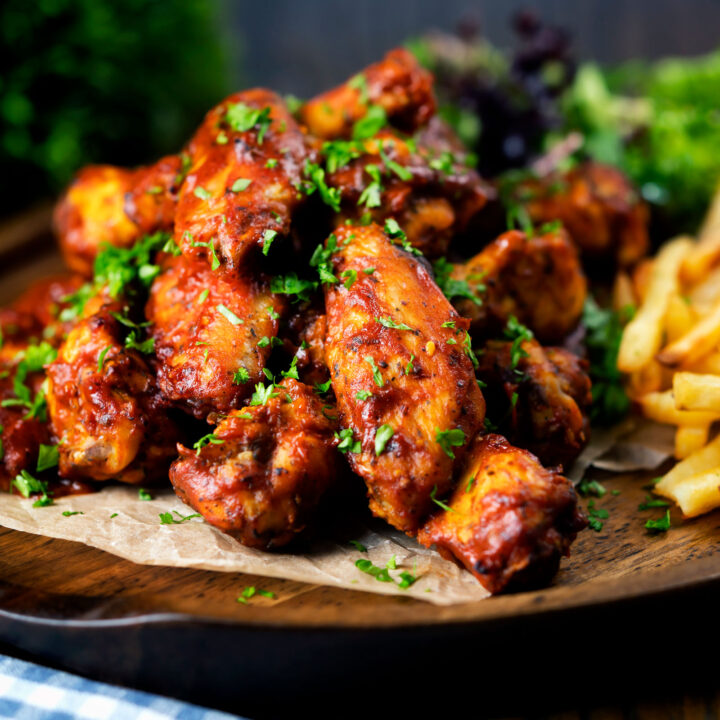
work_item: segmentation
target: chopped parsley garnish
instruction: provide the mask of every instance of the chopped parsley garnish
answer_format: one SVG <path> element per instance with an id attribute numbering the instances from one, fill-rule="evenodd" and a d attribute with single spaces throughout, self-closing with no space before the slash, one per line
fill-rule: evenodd
<path id="1" fill-rule="evenodd" d="M 137 339 L 139 330 L 135 329 L 129 332 L 125 340 L 125 346 L 129 349 L 134 349 L 144 354 L 149 354 L 154 353 L 155 339 L 151 337 L 141 341 Z"/>
<path id="2" fill-rule="evenodd" d="M 430 499 L 437 505 L 444 510 L 450 512 L 457 512 L 451 507 L 442 501 L 436 498 L 437 489 L 437 485 L 434 485 L 432 490 L 430 494 Z"/>
<path id="3" fill-rule="evenodd" d="M 208 290 L 207 288 L 202 291 L 198 297 L 197 302 L 200 304 L 204 303 L 207 298 L 208 298 L 209 294 L 209 288 Z"/>
<path id="4" fill-rule="evenodd" d="M 617 358 L 624 327 L 632 315 L 632 308 L 626 308 L 619 312 L 609 309 L 601 309 L 591 296 L 587 296 L 583 310 L 582 321 L 586 329 L 585 344 L 590 364 L 589 372 L 592 382 L 592 391 L 591 419 L 599 424 L 611 425 L 626 415 L 630 407 L 630 401 L 624 389 L 622 375 L 617 366 Z"/>
<path id="5" fill-rule="evenodd" d="M 603 528 L 603 520 L 606 520 L 609 516 L 609 512 L 603 508 L 595 508 L 594 501 L 591 500 L 588 504 L 588 524 L 591 529 L 599 533 Z"/>
<path id="6" fill-rule="evenodd" d="M 295 296 L 294 302 L 306 301 L 310 300 L 310 293 L 317 288 L 318 283 L 304 279 L 298 277 L 296 273 L 289 273 L 284 276 L 274 276 L 271 280 L 271 291 L 275 293 Z"/>
<path id="7" fill-rule="evenodd" d="M 357 279 L 358 272 L 353 269 L 349 269 L 342 272 L 340 277 L 345 279 L 344 285 L 345 289 L 349 290 Z"/>
<path id="8" fill-rule="evenodd" d="M 160 513 L 159 512 L 160 523 L 165 525 L 170 524 L 181 524 L 195 518 L 201 517 L 201 514 L 197 513 L 191 514 L 184 516 L 177 511 Z M 179 519 L 172 516 L 174 512 Z"/>
<path id="9" fill-rule="evenodd" d="M 20 359 L 16 368 L 13 383 L 14 398 L 7 398 L 0 403 L 1 407 L 24 406 L 29 410 L 23 419 L 36 418 L 44 422 L 47 416 L 46 409 L 46 399 L 47 379 L 33 397 L 31 388 L 25 382 L 29 374 L 42 371 L 44 366 L 54 361 L 58 352 L 48 343 L 44 341 L 37 345 L 30 345 L 18 355 Z"/>
<path id="10" fill-rule="evenodd" d="M 53 499 L 49 496 L 53 493 L 49 491 L 47 482 L 39 480 L 23 469 L 20 472 L 11 483 L 20 493 L 24 498 L 28 498 L 33 494 L 40 494 L 40 497 L 33 503 L 33 507 L 45 507 L 53 504 Z"/>
<path id="11" fill-rule="evenodd" d="M 252 182 L 253 181 L 249 179 L 239 178 L 233 184 L 230 188 L 232 192 L 236 193 L 241 192 L 245 190 L 249 187 Z"/>
<path id="12" fill-rule="evenodd" d="M 379 317 L 375 317 L 375 321 L 380 324 L 384 327 L 394 329 L 413 331 L 411 327 L 404 323 L 397 323 L 389 317 L 383 318 Z"/>
<path id="13" fill-rule="evenodd" d="M 304 168 L 305 182 L 300 186 L 306 195 L 311 195 L 317 190 L 322 201 L 336 212 L 340 210 L 341 191 L 335 187 L 330 187 L 327 183 L 325 177 L 325 171 L 320 165 L 306 161 Z"/>
<path id="14" fill-rule="evenodd" d="M 383 582 L 394 582 L 389 573 L 388 568 L 381 568 L 374 565 L 369 559 L 358 559 L 355 563 L 356 567 L 363 572 L 372 576 L 377 580 Z"/>
<path id="15" fill-rule="evenodd" d="M 659 498 L 655 498 L 650 495 L 646 495 L 645 501 L 638 506 L 638 510 L 642 511 L 655 508 L 669 507 L 670 503 L 667 501 Z"/>
<path id="16" fill-rule="evenodd" d="M 465 493 L 469 493 L 475 481 L 475 476 L 471 476 L 468 481 L 465 488 Z"/>
<path id="17" fill-rule="evenodd" d="M 335 140 L 325 142 L 321 148 L 321 152 L 325 158 L 325 163 L 328 173 L 332 174 L 338 169 L 345 166 L 351 161 L 360 157 L 367 151 L 361 142 L 353 141 Z"/>
<path id="18" fill-rule="evenodd" d="M 240 132 L 245 132 L 257 127 L 257 139 L 258 145 L 262 145 L 264 137 L 271 123 L 270 112 L 270 107 L 265 107 L 261 109 L 255 109 L 241 102 L 229 105 L 225 116 L 225 120 L 232 130 Z"/>
<path id="19" fill-rule="evenodd" d="M 68 517 L 85 513 L 81 511 L 69 511 L 67 510 L 62 512 L 63 517 Z"/>
<path id="20" fill-rule="evenodd" d="M 209 433 L 196 441 L 193 445 L 193 447 L 196 451 L 196 455 L 200 455 L 202 448 L 210 444 L 216 444 L 214 445 L 224 444 L 225 441 L 223 439 L 219 438 L 213 433 Z"/>
<path id="21" fill-rule="evenodd" d="M 365 166 L 364 170 L 371 177 L 371 181 L 363 190 L 358 200 L 358 205 L 363 205 L 368 209 L 381 206 L 381 195 L 383 188 L 381 181 L 381 174 L 380 169 L 377 165 L 370 164 Z"/>
<path id="22" fill-rule="evenodd" d="M 138 488 L 138 496 L 141 501 L 152 501 L 154 498 L 148 490 L 144 488 Z"/>
<path id="23" fill-rule="evenodd" d="M 377 268 L 371 267 L 367 268 L 365 268 L 361 271 L 365 274 L 370 275 L 374 273 L 376 269 Z"/>
<path id="24" fill-rule="evenodd" d="M 452 320 L 453 321 L 447 321 L 442 323 L 441 327 L 446 328 L 450 328 L 455 329 L 456 327 L 456 321 Z"/>
<path id="25" fill-rule="evenodd" d="M 475 293 L 466 280 L 460 280 L 450 277 L 454 266 L 444 258 L 442 257 L 433 263 L 433 269 L 436 283 L 448 300 L 455 298 L 464 298 L 472 301 L 477 305 L 481 305 L 482 301 Z M 476 285 L 476 291 L 482 293 L 486 289 L 484 285 Z"/>
<path id="26" fill-rule="evenodd" d="M 517 372 L 516 369 L 521 359 L 528 356 L 527 352 L 522 346 L 523 342 L 531 341 L 534 337 L 533 333 L 525 326 L 519 322 L 515 316 L 511 315 L 508 319 L 504 333 L 505 338 L 512 341 L 510 352 L 510 367 Z"/>
<path id="27" fill-rule="evenodd" d="M 358 73 L 347 82 L 348 87 L 358 90 L 360 102 L 365 105 L 369 102 L 368 86 L 366 76 L 362 73 Z"/>
<path id="28" fill-rule="evenodd" d="M 601 483 L 596 480 L 591 480 L 583 479 L 577 486 L 578 491 L 581 496 L 586 497 L 590 495 L 593 495 L 599 498 L 603 497 L 607 492 L 605 487 Z"/>
<path id="29" fill-rule="evenodd" d="M 209 200 L 212 196 L 212 194 L 204 188 L 200 186 L 196 186 L 193 193 L 197 198 L 204 200 Z"/>
<path id="30" fill-rule="evenodd" d="M 274 169 L 277 165 L 279 160 L 275 158 L 271 158 L 266 161 L 265 167 L 269 169 Z"/>
<path id="31" fill-rule="evenodd" d="M 266 387 L 261 383 L 257 383 L 255 387 L 255 391 L 252 396 L 250 402 L 250 406 L 255 406 L 266 405 L 268 401 L 278 396 L 280 392 L 274 391 L 274 385 L 270 385 Z"/>
<path id="32" fill-rule="evenodd" d="M 447 456 L 454 459 L 456 457 L 451 447 L 460 447 L 464 445 L 466 438 L 464 431 L 460 428 L 456 428 L 442 431 L 436 427 L 435 430 L 436 434 L 435 439 L 441 447 Z"/>
<path id="33" fill-rule="evenodd" d="M 102 371 L 103 366 L 106 356 L 109 351 L 114 346 L 108 345 L 99 352 L 97 366 L 98 372 Z"/>
<path id="34" fill-rule="evenodd" d="M 274 347 L 282 345 L 282 341 L 275 336 L 269 337 L 264 335 L 257 344 L 257 346 L 262 348 L 270 346 Z"/>
<path id="35" fill-rule="evenodd" d="M 50 445 L 40 444 L 36 467 L 36 471 L 39 472 L 49 469 L 58 465 L 59 457 L 58 445 Z"/>
<path id="36" fill-rule="evenodd" d="M 244 324 L 244 321 L 223 304 L 218 304 L 216 307 L 217 311 L 224 317 L 233 325 L 238 326 L 236 325 Z"/>
<path id="37" fill-rule="evenodd" d="M 211 268 L 214 272 L 220 267 L 220 261 L 216 253 L 214 245 L 212 241 L 203 242 L 199 241 L 192 241 L 191 246 L 194 248 L 201 247 L 205 248 L 209 251 L 211 263 Z"/>
<path id="38" fill-rule="evenodd" d="M 645 528 L 652 533 L 656 533 L 665 532 L 669 530 L 671 526 L 670 513 L 670 509 L 666 510 L 665 515 L 658 519 L 654 520 L 650 519 L 645 524 Z"/>
<path id="39" fill-rule="evenodd" d="M 299 381 L 299 375 L 297 366 L 298 362 L 298 357 L 294 356 L 291 361 L 291 363 L 287 371 L 281 371 L 282 378 L 289 378 L 294 379 Z"/>
<path id="40" fill-rule="evenodd" d="M 384 151 L 383 147 L 381 145 L 379 152 L 381 158 L 387 168 L 398 176 L 401 180 L 408 181 L 412 180 L 413 175 L 409 170 L 390 158 Z M 386 143 L 386 146 L 390 148 L 393 147 L 393 143 Z"/>
<path id="41" fill-rule="evenodd" d="M 378 387 L 384 387 L 384 381 L 379 369 L 376 364 L 374 359 L 370 356 L 365 356 L 364 361 L 369 364 L 373 371 L 373 379 L 375 383 Z"/>
<path id="42" fill-rule="evenodd" d="M 264 232 L 263 237 L 262 254 L 267 256 L 271 246 L 278 234 L 277 230 L 270 229 L 266 229 Z"/>
<path id="43" fill-rule="evenodd" d="M 327 393 L 331 386 L 331 379 L 330 379 L 323 383 L 315 383 L 314 388 L 316 393 L 321 395 Z"/>
<path id="44" fill-rule="evenodd" d="M 355 396 L 357 400 L 364 401 L 372 397 L 373 393 L 369 391 L 365 390 L 361 390 L 356 393 L 356 396 Z"/>
<path id="45" fill-rule="evenodd" d="M 346 428 L 334 433 L 336 438 L 340 440 L 340 442 L 337 447 L 338 450 L 343 453 L 348 453 L 348 452 L 356 454 L 361 452 L 361 441 L 354 438 L 354 433 L 352 428 Z"/>
<path id="46" fill-rule="evenodd" d="M 472 343 L 470 334 L 466 331 L 465 337 L 463 343 L 463 348 L 465 353 L 471 361 L 474 368 L 477 369 L 479 366 L 479 362 L 477 357 L 472 347 Z M 481 389 L 487 385 L 481 380 L 478 380 L 478 385 Z"/>
<path id="47" fill-rule="evenodd" d="M 274 592 L 257 588 L 254 586 L 249 586 L 243 589 L 241 595 L 235 600 L 239 603 L 244 604 L 248 604 L 248 600 L 257 595 L 271 599 L 275 599 L 276 596 Z"/>
<path id="48" fill-rule="evenodd" d="M 243 367 L 241 367 L 233 373 L 233 383 L 238 385 L 240 384 L 244 384 L 250 381 L 251 379 L 249 372 Z"/>
<path id="49" fill-rule="evenodd" d="M 338 278 L 334 274 L 332 270 L 332 256 L 338 248 L 337 243 L 337 237 L 332 233 L 328 239 L 325 246 L 321 244 L 317 246 L 311 257 L 309 262 L 310 266 L 317 269 L 320 279 L 323 284 L 334 284 L 338 282 Z"/>
<path id="50" fill-rule="evenodd" d="M 350 540 L 349 543 L 355 547 L 359 552 L 363 552 L 366 553 L 367 549 L 363 544 L 358 541 L 354 540 Z"/>
<path id="51" fill-rule="evenodd" d="M 384 451 L 388 442 L 394 436 L 394 430 L 389 424 L 383 424 L 376 430 L 375 441 L 375 455 L 378 456 Z"/>
<path id="52" fill-rule="evenodd" d="M 363 140 L 368 139 L 376 135 L 387 123 L 387 116 L 384 108 L 378 105 L 370 105 L 367 110 L 365 116 L 356 121 L 353 127 L 352 136 L 352 140 Z"/>

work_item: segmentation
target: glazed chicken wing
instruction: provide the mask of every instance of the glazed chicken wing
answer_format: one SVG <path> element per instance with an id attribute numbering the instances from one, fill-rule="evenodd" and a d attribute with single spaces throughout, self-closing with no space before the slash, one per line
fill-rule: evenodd
<path id="1" fill-rule="evenodd" d="M 361 451 L 348 455 L 352 469 L 364 479 L 368 488 L 371 510 L 402 531 L 414 532 L 431 510 L 433 493 L 446 493 L 451 487 L 453 472 L 465 446 L 481 425 L 484 415 L 484 400 L 475 380 L 472 363 L 466 352 L 469 342 L 466 320 L 460 318 L 436 285 L 424 262 L 393 244 L 377 225 L 361 226 L 342 226 L 328 242 L 328 249 L 338 247 L 331 257 L 335 277 L 352 277 L 352 283 L 326 285 L 327 331 L 326 356 L 342 422 L 360 439 Z"/>
<path id="2" fill-rule="evenodd" d="M 610 259 L 622 267 L 632 266 L 646 254 L 649 246 L 647 227 L 649 215 L 647 208 L 623 173 L 614 167 L 593 162 L 587 162 L 574 168 L 564 175 L 553 174 L 540 180 L 531 179 L 521 184 L 515 191 L 516 198 L 524 204 L 532 221 L 538 224 L 560 220 L 579 249 L 587 267 L 595 259 Z"/>
<path id="3" fill-rule="evenodd" d="M 498 425 L 498 430 L 508 437 L 511 442 L 535 453 L 546 466 L 560 465 L 567 468 L 587 444 L 590 433 L 589 412 L 591 401 L 591 382 L 586 372 L 585 363 L 571 353 L 560 348 L 543 348 L 534 340 L 526 340 L 520 343 L 507 341 L 489 341 L 479 357 L 478 377 L 487 385 L 484 393 L 487 403 L 489 418 Z"/>
<path id="4" fill-rule="evenodd" d="M 195 451 L 178 445 L 180 456 L 171 467 L 170 478 L 178 496 L 201 514 L 211 524 L 230 534 L 248 546 L 267 549 L 286 545 L 305 528 L 322 496 L 335 479 L 337 456 L 334 424 L 322 411 L 322 403 L 309 386 L 287 378 L 281 385 L 267 387 L 264 395 L 245 408 L 233 411 L 216 429 L 211 442 Z"/>
<path id="5" fill-rule="evenodd" d="M 59 469 L 61 477 L 100 480 L 116 479 L 130 483 L 140 483 L 162 478 L 167 472 L 179 434 L 174 424 L 161 408 L 152 373 L 144 359 L 137 350 L 126 348 L 123 339 L 125 325 L 118 318 L 123 316 L 124 309 L 120 302 L 103 306 L 98 312 L 80 321 L 69 334 L 47 371 L 49 383 L 47 399 L 52 429 L 59 442 Z"/>
<path id="6" fill-rule="evenodd" d="M 437 257 L 445 254 L 452 237 L 463 230 L 484 206 L 487 198 L 487 187 L 476 173 L 463 165 L 449 152 L 440 153 L 419 143 L 410 143 L 388 129 L 383 129 L 369 139 L 351 144 L 353 157 L 337 169 L 332 146 L 324 146 L 321 152 L 328 159 L 328 185 L 340 192 L 340 221 L 357 220 L 367 213 L 379 224 L 391 216 L 402 226 L 410 243 L 429 257 Z"/>
<path id="7" fill-rule="evenodd" d="M 155 279 L 146 308 L 146 316 L 151 325 L 157 359 L 157 382 L 162 395 L 177 406 L 201 419 L 205 419 L 210 412 L 227 412 L 239 406 L 251 393 L 254 384 L 263 377 L 262 372 L 277 334 L 279 313 L 284 309 L 284 300 L 270 292 L 265 278 L 259 274 L 228 275 L 215 272 L 202 260 L 192 260 L 179 256 L 168 261 L 163 272 Z"/>
<path id="8" fill-rule="evenodd" d="M 204 257 L 215 267 L 222 265 L 230 270 L 241 268 L 247 253 L 256 250 L 268 250 L 275 235 L 287 235 L 290 229 L 291 216 L 301 197 L 298 190 L 308 150 L 302 133 L 280 98 L 269 90 L 255 89 L 234 94 L 210 111 L 188 146 L 191 165 L 180 192 L 175 223 L 175 239 L 188 258 Z"/>
<path id="9" fill-rule="evenodd" d="M 510 316 L 514 316 L 531 329 L 541 342 L 559 342 L 575 328 L 581 316 L 587 290 L 587 283 L 580 264 L 577 252 L 564 231 L 560 229 L 530 238 L 518 230 L 506 232 L 465 263 L 454 266 L 450 275 L 452 279 L 466 282 L 481 302 L 461 298 L 455 302 L 458 312 L 472 321 L 471 328 L 474 337 L 487 337 L 495 335 L 504 328 Z"/>
<path id="10" fill-rule="evenodd" d="M 94 260 L 103 244 L 129 248 L 143 234 L 172 229 L 182 160 L 176 156 L 169 156 L 153 165 L 135 170 L 106 165 L 85 167 L 78 174 L 56 207 L 54 217 L 54 226 L 66 264 L 70 269 L 87 277 L 92 277 Z"/>
<path id="11" fill-rule="evenodd" d="M 561 556 L 567 555 L 577 532 L 586 526 L 586 520 L 578 505 L 577 496 L 570 482 L 556 471 L 545 469 L 531 453 L 511 446 L 498 434 L 476 437 L 469 452 L 462 476 L 450 498 L 446 501 L 451 509 L 439 511 L 419 532 L 418 539 L 428 547 L 434 544 L 444 557 L 454 560 L 469 570 L 489 592 L 495 593 L 505 590 L 531 587 L 548 582 L 557 570 Z"/>
<path id="12" fill-rule="evenodd" d="M 366 115 L 369 106 L 374 105 L 380 106 L 393 126 L 405 132 L 411 133 L 428 122 L 435 111 L 435 100 L 433 92 L 431 74 L 421 67 L 409 51 L 399 48 L 387 53 L 383 60 L 368 67 L 345 83 L 308 101 L 300 110 L 301 121 L 307 126 L 311 134 L 327 140 L 349 137 L 355 122 Z"/>

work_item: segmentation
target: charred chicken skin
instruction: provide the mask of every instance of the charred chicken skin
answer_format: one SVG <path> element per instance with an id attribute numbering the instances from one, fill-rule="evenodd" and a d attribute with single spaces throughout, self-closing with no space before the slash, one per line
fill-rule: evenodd
<path id="1" fill-rule="evenodd" d="M 214 268 L 220 266 L 229 271 L 241 269 L 246 257 L 251 251 L 268 250 L 275 235 L 285 236 L 289 233 L 293 211 L 302 197 L 298 190 L 308 151 L 303 134 L 280 98 L 269 90 L 255 89 L 234 94 L 210 111 L 189 144 L 190 168 L 180 191 L 175 220 L 175 240 L 189 259 L 204 258 Z"/>
<path id="2" fill-rule="evenodd" d="M 432 509 L 434 493 L 445 494 L 450 490 L 454 471 L 463 454 L 465 444 L 481 426 L 484 416 L 484 400 L 475 380 L 472 362 L 465 352 L 469 343 L 467 332 L 468 322 L 460 317 L 436 285 L 424 262 L 392 243 L 390 238 L 376 225 L 340 227 L 328 243 L 334 275 L 355 277 L 349 288 L 334 284 L 326 286 L 327 329 L 326 356 L 343 426 L 351 429 L 362 445 L 359 453 L 348 453 L 352 469 L 366 481 L 372 512 L 402 531 L 414 533 Z"/>
<path id="3" fill-rule="evenodd" d="M 571 353 L 560 348 L 544 348 L 534 340 L 526 340 L 518 344 L 508 341 L 489 341 L 479 357 L 478 376 L 486 386 L 484 390 L 490 419 L 498 425 L 498 429 L 512 442 L 535 453 L 545 465 L 568 467 L 587 444 L 590 433 L 589 412 L 591 401 L 591 385 L 584 362 Z"/>
<path id="4" fill-rule="evenodd" d="M 478 337 L 491 337 L 499 333 L 506 325 L 509 317 L 514 316 L 531 330 L 540 341 L 546 343 L 559 342 L 576 327 L 580 319 L 587 291 L 587 282 L 574 247 L 564 230 L 560 229 L 530 238 L 522 232 L 514 230 L 506 232 L 465 263 L 455 265 L 451 272 L 451 279 L 467 282 L 472 292 L 481 302 L 461 298 L 455 303 L 459 313 L 471 320 L 471 332 Z"/>
<path id="5" fill-rule="evenodd" d="M 570 546 L 577 534 L 587 523 L 571 483 L 556 471 L 544 468 L 535 456 L 526 451 L 512 446 L 500 435 L 477 436 L 469 451 L 464 470 L 454 491 L 446 502 L 450 509 L 440 511 L 423 526 L 418 535 L 419 542 L 429 547 L 434 544 L 444 557 L 454 560 L 469 570 L 489 592 L 495 593 L 519 587 L 525 588 L 547 583 L 557 570 L 561 556 L 568 555 Z"/>
<path id="6" fill-rule="evenodd" d="M 532 221 L 538 224 L 560 220 L 579 250 L 587 266 L 592 260 L 612 258 L 619 267 L 627 267 L 635 264 L 648 252 L 649 240 L 647 231 L 648 209 L 622 172 L 611 166 L 593 162 L 588 162 L 577 166 L 565 174 L 552 174 L 540 180 L 531 179 L 520 185 L 515 192 L 517 199 L 524 204 Z"/>
<path id="7" fill-rule="evenodd" d="M 285 379 L 281 385 L 268 387 L 263 405 L 256 403 L 232 412 L 216 428 L 211 441 L 196 451 L 178 445 L 179 457 L 171 467 L 170 478 L 178 496 L 202 515 L 208 522 L 235 537 L 247 546 L 265 549 L 279 547 L 288 543 L 306 527 L 323 495 L 335 480 L 337 456 L 334 424 L 323 412 L 322 402 L 309 387 L 292 379 Z"/>
<path id="8" fill-rule="evenodd" d="M 150 166 L 133 170 L 106 165 L 86 167 L 79 172 L 56 208 L 54 215 L 54 226 L 66 264 L 71 270 L 87 277 L 92 277 L 94 260 L 102 246 L 106 244 L 118 247 L 130 247 L 145 233 L 172 229 L 177 199 L 177 191 L 181 178 L 181 159 L 176 156 L 169 156 Z"/>
<path id="9" fill-rule="evenodd" d="M 404 49 L 396 49 L 387 53 L 383 60 L 368 67 L 342 85 L 318 96 L 307 102 L 300 110 L 300 118 L 312 135 L 327 140 L 350 137 L 355 122 L 366 116 L 369 106 L 379 106 L 393 126 L 404 132 L 410 133 L 426 124 L 434 113 L 436 105 L 432 86 L 433 80 L 431 74 L 422 68 L 411 53 Z"/>
<path id="10" fill-rule="evenodd" d="M 47 401 L 52 430 L 59 441 L 59 472 L 62 477 L 103 481 L 114 478 L 131 484 L 163 479 L 174 454 L 174 446 L 179 437 L 176 427 L 163 410 L 151 370 L 137 350 L 126 348 L 122 339 L 123 325 L 118 318 L 125 311 L 121 303 L 103 305 L 99 311 L 82 320 L 74 327 L 61 347 L 56 360 L 49 365 L 47 375 L 49 383 Z"/>
<path id="11" fill-rule="evenodd" d="M 267 281 L 259 274 L 228 275 L 214 272 L 204 260 L 192 260 L 179 256 L 168 261 L 163 272 L 154 280 L 146 308 L 146 314 L 155 343 L 158 387 L 167 401 L 203 420 L 212 412 L 227 412 L 242 405 L 243 400 L 251 394 L 254 384 L 263 378 L 262 372 L 277 334 L 279 314 L 285 309 L 283 300 L 269 291 Z"/>

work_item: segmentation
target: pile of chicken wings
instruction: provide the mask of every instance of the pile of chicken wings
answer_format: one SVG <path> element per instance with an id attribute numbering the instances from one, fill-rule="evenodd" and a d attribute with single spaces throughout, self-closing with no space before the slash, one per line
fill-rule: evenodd
<path id="1" fill-rule="evenodd" d="M 622 264 L 636 260 L 647 244 L 644 209 L 617 171 L 593 164 L 516 183 L 509 191 L 538 230 L 507 230 L 488 243 L 487 220 L 502 193 L 476 174 L 459 140 L 437 114 L 431 77 L 405 50 L 395 50 L 341 86 L 300 105 L 261 88 L 233 94 L 211 110 L 182 152 L 136 170 L 94 165 L 80 171 L 55 210 L 55 229 L 70 273 L 40 281 L 0 314 L 2 460 L 0 478 L 7 490 L 51 478 L 49 488 L 113 480 L 141 485 L 170 480 L 177 494 L 213 525 L 255 549 L 285 546 L 312 523 L 315 510 L 340 481 L 363 479 L 372 513 L 467 568 L 491 593 L 549 581 L 585 521 L 571 483 L 561 474 L 589 441 L 590 384 L 583 359 L 562 346 L 578 327 L 587 287 L 581 261 L 601 257 Z M 35 472 L 36 457 L 56 446 L 57 468 Z"/>

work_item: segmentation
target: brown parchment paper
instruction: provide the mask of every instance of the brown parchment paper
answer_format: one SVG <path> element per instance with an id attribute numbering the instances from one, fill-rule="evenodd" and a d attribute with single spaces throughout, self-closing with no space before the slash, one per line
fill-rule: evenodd
<path id="1" fill-rule="evenodd" d="M 408 596 L 440 605 L 448 605 L 481 600 L 489 595 L 470 574 L 383 523 L 371 524 L 350 520 L 352 528 L 345 528 L 342 542 L 331 538 L 310 541 L 301 553 L 269 553 L 245 547 L 197 517 L 180 524 L 162 525 L 158 514 L 174 511 L 184 516 L 194 512 L 178 499 L 170 489 L 152 490 L 153 500 L 140 500 L 137 487 L 109 486 L 96 493 L 58 498 L 52 506 L 35 508 L 31 500 L 3 493 L 0 499 L 0 525 L 20 531 L 84 543 L 140 564 L 194 568 L 228 572 L 241 572 L 378 593 Z M 654 468 L 672 453 L 672 445 L 664 436 L 662 427 L 631 422 L 607 431 L 598 431 L 570 474 L 577 482 L 590 465 L 618 471 Z M 356 560 L 366 558 L 383 568 L 394 554 L 398 568 L 389 572 L 399 583 L 401 571 L 408 571 L 420 579 L 404 591 L 395 583 L 381 582 L 355 567 Z M 348 536 L 367 547 L 367 553 L 360 552 L 347 541 Z M 63 516 L 66 511 L 83 514 Z"/>

